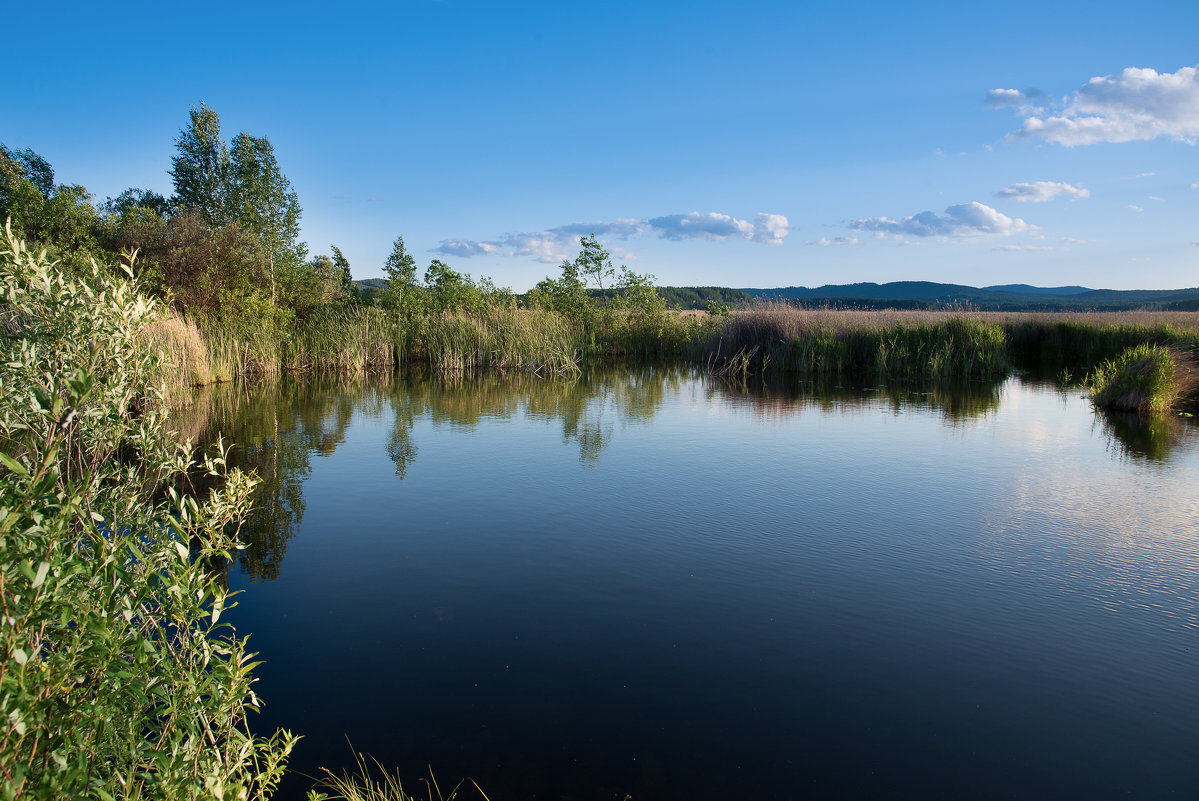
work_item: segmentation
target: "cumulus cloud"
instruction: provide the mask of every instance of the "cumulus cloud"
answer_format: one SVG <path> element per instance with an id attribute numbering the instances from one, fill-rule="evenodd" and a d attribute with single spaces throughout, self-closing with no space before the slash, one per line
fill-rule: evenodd
<path id="1" fill-rule="evenodd" d="M 755 217 L 752 240 L 766 245 L 781 245 L 784 239 L 790 232 L 790 223 L 784 215 L 778 214 L 760 213 Z"/>
<path id="2" fill-rule="evenodd" d="M 857 245 L 859 241 L 858 237 L 852 236 L 842 236 L 830 239 L 826 237 L 821 237 L 820 239 L 807 241 L 805 245 L 822 247 L 839 246 L 853 246 Z"/>
<path id="3" fill-rule="evenodd" d="M 691 212 L 687 214 L 677 214 L 658 217 L 648 220 L 649 225 L 663 238 L 677 241 L 690 238 L 721 240 L 731 237 L 740 238 L 752 238 L 754 233 L 753 224 L 724 214 Z"/>
<path id="4" fill-rule="evenodd" d="M 1000 197 L 1017 201 L 1039 203 L 1051 200 L 1058 196 L 1067 195 L 1073 200 L 1089 198 L 1090 194 L 1088 190 L 1074 186 L 1068 183 L 1047 181 L 1039 181 L 1032 183 L 1016 183 L 1001 190 L 996 194 Z"/>
<path id="5" fill-rule="evenodd" d="M 444 255 L 463 257 L 469 257 L 496 252 L 500 247 L 499 243 L 491 242 L 480 242 L 456 239 L 443 240 L 435 251 Z"/>
<path id="6" fill-rule="evenodd" d="M 942 217 L 929 210 L 898 220 L 892 220 L 886 217 L 864 218 L 849 223 L 851 229 L 892 236 L 941 237 L 963 238 L 987 235 L 1005 236 L 1030 230 L 1034 227 L 1019 218 L 1012 218 L 984 204 L 975 201 L 970 203 L 951 206 L 946 209 Z"/>
<path id="7" fill-rule="evenodd" d="M 736 238 L 771 245 L 780 245 L 792 229 L 788 219 L 781 214 L 759 213 L 752 222 L 724 214 L 691 212 L 644 219 L 624 218 L 606 222 L 572 223 L 541 231 L 509 234 L 495 241 L 480 241 L 456 239 L 444 240 L 430 252 L 466 258 L 500 252 L 502 255 L 532 257 L 544 263 L 558 262 L 576 255 L 582 237 L 592 235 L 625 239 L 654 232 L 662 238 L 679 241 L 693 238 L 713 240 Z M 628 250 L 610 249 L 618 257 L 631 257 Z"/>
<path id="8" fill-rule="evenodd" d="M 560 226 L 551 230 L 551 232 L 581 236 L 595 235 L 600 236 L 616 236 L 622 238 L 639 235 L 645 232 L 646 221 L 629 218 L 625 218 L 609 222 L 587 223 L 576 223 Z"/>
<path id="9" fill-rule="evenodd" d="M 1047 109 L 1027 94 L 1005 89 L 990 90 L 985 101 L 991 107 L 1013 106 L 1024 119 L 1020 129 L 1010 135 L 1017 139 L 1040 139 L 1068 146 L 1148 140 L 1164 137 L 1193 144 L 1199 136 L 1199 67 L 1184 67 L 1173 73 L 1162 73 L 1146 68 L 1128 68 L 1118 75 L 1094 77 L 1059 104 Z"/>

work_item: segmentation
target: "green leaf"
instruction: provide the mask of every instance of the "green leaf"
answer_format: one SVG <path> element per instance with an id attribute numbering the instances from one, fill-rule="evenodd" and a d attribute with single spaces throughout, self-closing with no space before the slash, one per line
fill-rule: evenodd
<path id="1" fill-rule="evenodd" d="M 0 462 L 11 471 L 25 478 L 29 478 L 29 474 L 25 467 L 15 460 L 6 454 L 0 452 Z"/>
<path id="2" fill-rule="evenodd" d="M 225 595 L 219 593 L 214 599 L 211 617 L 211 621 L 215 624 L 218 620 L 223 610 L 224 606 Z"/>

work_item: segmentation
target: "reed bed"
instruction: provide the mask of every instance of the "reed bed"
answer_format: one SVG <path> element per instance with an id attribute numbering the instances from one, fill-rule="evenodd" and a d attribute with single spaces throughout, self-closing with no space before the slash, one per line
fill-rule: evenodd
<path id="1" fill-rule="evenodd" d="M 560 314 L 508 309 L 477 315 L 459 311 L 433 315 L 401 315 L 372 307 L 328 308 L 290 324 L 282 334 L 272 334 L 267 326 L 255 331 L 234 330 L 212 319 L 201 326 L 209 358 L 211 380 L 254 379 L 286 372 L 328 372 L 345 376 L 393 370 L 402 363 L 425 364 L 440 372 L 483 368 L 520 370 L 561 375 L 578 373 L 583 343 L 582 328 Z"/>
<path id="2" fill-rule="evenodd" d="M 1199 314 L 1190 312 L 1026 313 L 893 310 L 877 311 L 802 309 L 779 303 L 762 303 L 750 310 L 733 313 L 703 344 L 699 357 L 707 361 L 712 371 L 726 376 L 773 369 L 812 374 L 870 371 L 890 376 L 989 378 L 1001 375 L 1012 367 L 1087 375 L 1102 363 L 1139 344 L 1170 346 L 1181 352 L 1199 351 Z"/>
<path id="3" fill-rule="evenodd" d="M 202 320 L 197 323 L 208 349 L 213 382 L 225 382 L 235 380 L 257 379 L 277 374 L 280 368 L 278 341 L 266 327 L 250 331 L 234 332 L 212 321 Z"/>
<path id="4" fill-rule="evenodd" d="M 1082 378 L 1130 348 L 1143 344 L 1173 348 L 1177 353 L 1199 354 L 1199 312 L 1026 313 L 896 310 L 883 311 L 804 309 L 780 303 L 764 303 L 722 318 L 603 309 L 583 322 L 555 312 L 506 308 L 470 313 L 464 311 L 406 315 L 371 307 L 327 308 L 275 332 L 269 324 L 244 330 L 210 320 L 167 319 L 153 332 L 177 367 L 171 379 L 176 392 L 190 384 L 269 376 L 284 372 L 328 372 L 344 376 L 395 370 L 400 363 L 421 364 L 441 374 L 484 369 L 517 370 L 540 375 L 579 375 L 583 361 L 686 358 L 728 378 L 780 371 L 811 375 L 858 373 L 904 378 L 983 380 L 1000 377 L 1014 367 Z"/>
<path id="5" fill-rule="evenodd" d="M 289 371 L 325 370 L 345 375 L 354 375 L 393 368 L 400 362 L 409 342 L 411 331 L 399 318 L 372 307 L 325 309 L 294 325 L 281 342 L 283 368 Z"/>
<path id="6" fill-rule="evenodd" d="M 698 343 L 704 340 L 715 324 L 706 313 L 692 314 L 661 313 L 647 314 L 624 310 L 605 310 L 599 316 L 585 344 L 587 357 L 601 360 L 622 359 L 651 360 L 694 357 Z"/>
<path id="7" fill-rule="evenodd" d="M 527 310 L 498 310 L 486 315 L 473 315 L 460 312 L 450 312 L 423 318 L 410 356 L 440 372 L 449 372 L 478 369 L 522 370 L 538 374 L 578 375 L 581 356 L 581 328 L 559 313 Z"/>
<path id="8" fill-rule="evenodd" d="M 956 314 L 897 311 L 874 312 L 858 311 L 806 310 L 781 304 L 762 304 L 754 309 L 729 315 L 721 329 L 708 339 L 706 350 L 710 370 L 725 375 L 772 369 L 803 373 L 871 372 L 892 376 L 991 378 L 1003 374 L 1009 367 L 1005 329 L 998 323 Z"/>
<path id="9" fill-rule="evenodd" d="M 194 323 L 172 311 L 168 311 L 142 328 L 141 336 L 146 345 L 159 353 L 161 359 L 154 379 L 163 387 L 164 399 L 169 405 L 177 405 L 188 397 L 193 387 L 210 383 L 214 380 L 211 360 L 205 340 Z"/>

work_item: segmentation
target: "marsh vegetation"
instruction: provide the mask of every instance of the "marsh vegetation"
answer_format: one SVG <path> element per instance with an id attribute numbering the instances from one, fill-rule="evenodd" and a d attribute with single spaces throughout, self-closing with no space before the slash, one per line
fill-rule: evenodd
<path id="1" fill-rule="evenodd" d="M 3 664 L 0 668 L 0 797 L 269 797 L 297 741 L 283 726 L 249 726 L 246 717 L 261 705 L 251 686 L 256 666 L 243 636 L 228 628 L 233 567 L 260 582 L 280 581 L 290 545 L 305 524 L 307 483 L 319 458 L 333 458 L 361 417 L 387 419 L 378 458 L 387 478 L 420 485 L 423 467 L 439 464 L 428 428 L 474 430 L 502 422 L 550 426 L 581 469 L 600 473 L 624 427 L 651 426 L 663 407 L 687 395 L 696 407 L 720 401 L 788 426 L 814 406 L 828 419 L 857 409 L 930 419 L 963 429 L 1000 415 L 1003 378 L 1019 371 L 1055 376 L 1063 388 L 1087 386 L 1101 412 L 1099 428 L 1117 452 L 1134 461 L 1166 462 L 1174 445 L 1192 436 L 1171 414 L 1195 402 L 1199 313 L 1020 314 L 955 311 L 837 311 L 766 302 L 730 311 L 719 291 L 694 292 L 708 312 L 672 311 L 650 277 L 616 266 L 595 236 L 581 238 L 579 254 L 523 296 L 434 259 L 421 275 L 401 236 L 395 239 L 378 292 L 361 292 L 339 247 L 312 258 L 298 238 L 299 203 L 266 140 L 243 132 L 225 144 L 215 112 L 200 106 L 177 139 L 171 199 L 135 188 L 95 206 L 83 186 L 54 184 L 53 170 L 36 152 L 0 149 L 0 212 L 11 222 L 0 264 L 5 274 L 0 323 L 5 352 L 0 381 L 0 531 Z M 612 499 L 643 494 L 672 469 L 646 452 L 615 457 L 642 485 L 610 484 L 598 495 L 581 486 L 545 502 L 556 511 L 532 522 L 537 545 L 587 578 L 560 541 L 564 519 L 599 537 L 593 521 L 611 518 Z M 694 486 L 713 488 L 721 477 L 764 508 L 795 491 L 770 476 L 771 498 L 721 472 L 700 450 L 686 455 L 709 467 Z M 711 537 L 742 524 L 728 517 L 744 498 L 692 498 L 724 523 Z M 232 433 L 232 446 L 201 452 L 169 433 L 174 425 L 201 439 Z M 611 618 L 605 623 L 609 646 L 658 650 L 653 638 L 627 638 Z M 461 502 L 461 490 L 427 485 L 440 509 Z M 424 506 L 419 525 L 462 539 Z M 512 556 L 476 539 L 457 545 L 504 559 Z M 643 575 L 630 594 L 679 577 Z M 637 514 L 652 517 L 663 499 L 646 497 Z M 621 519 L 624 534 L 642 528 L 637 516 Z M 507 563 L 518 577 L 537 561 Z M 682 536 L 680 549 L 711 546 Z M 629 578 L 618 570 L 604 575 L 617 585 Z M 391 516 L 362 524 L 383 531 Z M 515 474 L 542 457 L 506 467 Z M 515 715 L 508 699 L 491 702 Z M 197 395 L 196 387 L 229 385 Z"/>

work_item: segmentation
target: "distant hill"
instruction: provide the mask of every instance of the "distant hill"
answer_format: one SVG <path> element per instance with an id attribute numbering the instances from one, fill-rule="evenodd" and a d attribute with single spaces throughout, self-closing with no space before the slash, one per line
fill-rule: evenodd
<path id="1" fill-rule="evenodd" d="M 658 287 L 658 293 L 665 299 L 668 306 L 672 308 L 697 309 L 704 309 L 709 301 L 733 307 L 746 306 L 752 302 L 753 298 L 744 291 L 725 287 Z"/>
<path id="2" fill-rule="evenodd" d="M 1043 295 L 1070 296 L 1093 291 L 1089 288 L 1078 286 L 1068 286 L 1048 288 L 1037 287 L 1026 284 L 1009 284 L 983 287 L 984 290 L 1008 294 L 1025 295 Z"/>
<path id="3" fill-rule="evenodd" d="M 901 281 L 881 284 L 869 282 L 821 286 L 813 288 L 797 286 L 776 288 L 680 287 L 658 287 L 670 308 L 704 308 L 709 300 L 736 308 L 746 306 L 757 300 L 776 300 L 809 307 L 821 307 L 928 309 L 966 307 L 981 310 L 1019 311 L 1039 311 L 1132 310 L 1137 309 L 1192 311 L 1199 310 L 1199 287 L 1169 290 L 1125 290 L 1093 289 L 1080 286 L 1038 287 L 1026 284 L 1011 284 L 982 287 L 922 281 Z M 369 298 L 386 286 L 386 278 L 355 280 L 365 297 Z"/>
<path id="4" fill-rule="evenodd" d="M 808 306 L 830 305 L 875 308 L 892 305 L 904 308 L 936 308 L 950 306 L 967 306 L 983 310 L 1076 310 L 1189 309 L 1199 300 L 1199 288 L 1168 290 L 1111 290 L 1072 286 L 1045 288 L 1022 284 L 999 285 L 982 288 L 932 282 L 905 281 L 881 284 L 863 283 L 766 289 L 746 288 L 741 290 L 756 299 L 781 300 Z"/>

